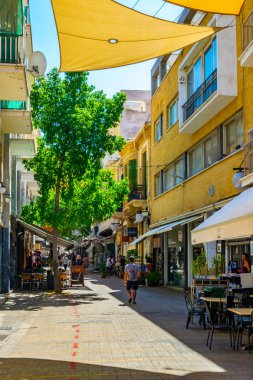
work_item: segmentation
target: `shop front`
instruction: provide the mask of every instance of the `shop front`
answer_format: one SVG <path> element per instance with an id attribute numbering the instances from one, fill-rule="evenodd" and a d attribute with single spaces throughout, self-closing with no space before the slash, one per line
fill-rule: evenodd
<path id="1" fill-rule="evenodd" d="M 253 265 L 252 261 L 253 253 L 252 249 L 253 245 L 253 188 L 249 188 L 237 196 L 218 211 L 217 211 L 192 231 L 192 244 L 210 244 L 210 242 L 216 243 L 216 256 L 224 253 L 225 259 L 225 270 L 227 276 L 240 275 L 241 285 L 244 286 L 247 277 L 247 284 L 253 287 Z M 245 258 L 246 257 L 247 264 L 245 267 Z"/>

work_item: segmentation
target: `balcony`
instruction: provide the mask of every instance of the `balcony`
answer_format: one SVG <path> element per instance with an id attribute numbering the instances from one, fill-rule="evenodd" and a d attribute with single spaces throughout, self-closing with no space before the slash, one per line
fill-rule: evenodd
<path id="1" fill-rule="evenodd" d="M 27 102 L 25 101 L 14 101 L 4 100 L 0 100 L 0 109 L 15 110 L 27 110 Z"/>
<path id="2" fill-rule="evenodd" d="M 0 131 L 4 133 L 21 134 L 30 134 L 32 131 L 31 113 L 29 109 L 28 110 L 28 105 L 26 101 L 18 101 L 0 100 L 0 104 L 1 126 Z"/>
<path id="3" fill-rule="evenodd" d="M 240 58 L 241 64 L 241 66 L 246 67 L 253 67 L 253 10 L 245 21 L 242 28 L 243 46 L 243 53 Z"/>
<path id="4" fill-rule="evenodd" d="M 131 186 L 129 195 L 128 196 L 128 202 L 130 202 L 134 200 L 146 200 L 147 196 L 146 193 L 147 187 L 144 185 L 133 185 L 135 186 Z"/>
<path id="5" fill-rule="evenodd" d="M 179 106 L 178 111 L 179 115 L 179 129 L 180 133 L 187 133 L 192 134 L 196 132 L 206 124 L 236 98 L 238 92 L 237 85 L 237 61 L 236 38 L 236 32 L 235 28 L 227 28 L 225 27 L 235 20 L 233 16 L 220 16 L 214 15 L 212 20 L 210 20 L 210 25 L 214 25 L 225 28 L 216 35 L 216 43 L 217 67 L 189 99 L 188 94 L 188 85 L 187 80 L 189 72 L 198 58 L 202 56 L 202 62 L 204 62 L 204 53 L 211 43 L 211 40 L 204 40 L 197 43 L 191 48 L 179 66 L 178 73 L 178 77 L 183 79 L 179 85 Z M 200 75 L 204 76 L 203 67 Z"/>
<path id="6" fill-rule="evenodd" d="M 182 107 L 184 111 L 184 122 L 196 112 L 196 110 L 200 108 L 217 90 L 217 70 L 215 70 L 207 79 L 197 90 L 188 100 Z"/>
<path id="7" fill-rule="evenodd" d="M 242 187 L 253 185 L 253 137 L 249 142 L 244 145 L 244 172 L 245 176 L 240 180 Z"/>
<path id="8" fill-rule="evenodd" d="M 1 87 L 0 98 L 2 100 L 11 100 L 13 99 L 23 101 L 27 100 L 28 94 L 25 65 L 25 40 L 22 36 L 18 36 L 10 35 L 11 36 L 0 35 L 0 89 Z"/>

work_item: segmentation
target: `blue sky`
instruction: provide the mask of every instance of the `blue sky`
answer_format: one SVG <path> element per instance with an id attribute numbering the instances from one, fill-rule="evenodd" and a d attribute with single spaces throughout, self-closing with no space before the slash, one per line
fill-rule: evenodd
<path id="1" fill-rule="evenodd" d="M 126 89 L 149 90 L 151 86 L 150 75 L 150 71 L 154 60 L 138 64 L 117 68 L 90 72 L 89 81 L 92 84 L 99 90 L 103 90 L 109 97 L 122 89 Z M 39 50 L 45 54 L 47 61 L 47 71 L 54 67 L 59 67 L 59 51 L 57 35 L 50 0 L 30 0 L 31 20 L 32 29 L 33 47 L 34 51 Z M 161 7 L 164 3 L 163 0 L 139 0 L 137 4 L 138 0 L 119 0 L 117 1 L 127 6 L 132 7 L 137 3 L 134 9 L 153 16 Z M 172 20 L 176 19 L 181 10 L 180 8 L 166 3 L 157 15 L 157 17 Z"/>

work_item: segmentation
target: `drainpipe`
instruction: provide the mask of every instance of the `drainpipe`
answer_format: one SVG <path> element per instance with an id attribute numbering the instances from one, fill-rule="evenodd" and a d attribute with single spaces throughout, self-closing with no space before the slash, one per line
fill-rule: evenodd
<path id="1" fill-rule="evenodd" d="M 7 294 L 10 290 L 10 203 L 5 202 L 5 197 L 3 197 L 3 222 L 4 226 L 3 231 L 3 240 L 2 263 L 2 292 Z M 6 193 L 10 193 L 10 139 L 8 134 L 4 134 L 4 148 L 3 171 L 3 177 L 4 183 L 6 187 Z"/>

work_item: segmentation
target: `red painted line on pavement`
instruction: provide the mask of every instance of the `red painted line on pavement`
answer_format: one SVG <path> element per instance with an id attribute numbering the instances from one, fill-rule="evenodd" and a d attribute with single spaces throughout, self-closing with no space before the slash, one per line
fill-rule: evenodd
<path id="1" fill-rule="evenodd" d="M 78 341 L 79 339 L 79 334 L 76 333 L 80 333 L 80 325 L 79 323 L 73 325 L 74 331 L 73 341 L 72 346 L 72 351 L 71 356 L 76 359 L 78 355 L 78 351 L 79 345 Z M 78 323 L 79 321 L 80 317 L 80 314 L 76 304 L 75 304 L 73 300 L 70 300 L 70 304 L 72 305 L 73 315 L 76 319 Z M 69 363 L 71 371 L 75 372 L 77 368 L 77 363 L 72 359 Z M 66 379 L 69 380 L 75 380 L 75 377 L 73 377 L 74 373 L 72 374 L 70 378 Z"/>

